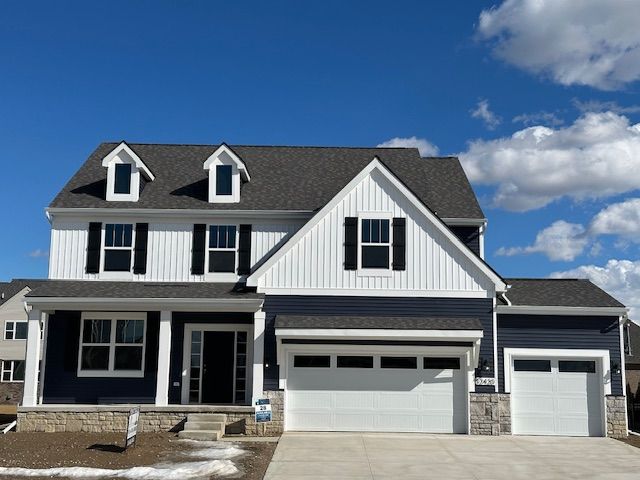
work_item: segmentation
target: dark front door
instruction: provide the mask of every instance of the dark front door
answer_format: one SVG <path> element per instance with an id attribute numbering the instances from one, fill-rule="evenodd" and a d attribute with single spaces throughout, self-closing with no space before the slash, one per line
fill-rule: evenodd
<path id="1" fill-rule="evenodd" d="M 233 377 L 234 375 L 234 350 L 235 332 L 222 332 L 213 331 L 204 333 L 203 354 L 202 403 L 223 404 L 228 404 L 233 403 L 234 393 Z"/>

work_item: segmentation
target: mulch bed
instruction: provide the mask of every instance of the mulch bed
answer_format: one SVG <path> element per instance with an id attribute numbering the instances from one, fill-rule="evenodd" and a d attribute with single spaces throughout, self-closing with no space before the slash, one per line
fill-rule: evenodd
<path id="1" fill-rule="evenodd" d="M 640 448 L 640 436 L 636 435 L 630 435 L 627 437 L 618 439 L 618 440 L 638 448 Z"/>
<path id="2" fill-rule="evenodd" d="M 0 435 L 0 466 L 34 468 L 67 467 L 79 466 L 101 468 L 125 468 L 150 465 L 174 459 L 178 452 L 193 449 L 193 445 L 177 441 L 177 436 L 172 433 L 144 433 L 138 435 L 136 446 L 123 452 L 124 433 L 19 433 L 11 432 L 5 435 Z M 243 474 L 237 478 L 252 480 L 262 479 L 276 447 L 276 443 L 248 442 L 236 442 L 237 445 L 248 453 L 232 460 Z M 7 478 L 0 476 L 0 480 Z"/>

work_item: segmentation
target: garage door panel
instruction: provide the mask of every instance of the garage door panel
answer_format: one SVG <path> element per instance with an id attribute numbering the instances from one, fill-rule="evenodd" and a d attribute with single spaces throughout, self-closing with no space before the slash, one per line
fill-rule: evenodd
<path id="1" fill-rule="evenodd" d="M 420 396 L 413 392 L 398 393 L 392 392 L 381 392 L 377 394 L 378 398 L 378 408 L 381 410 L 391 410 L 393 411 L 403 409 L 418 410 L 420 405 Z"/>
<path id="2" fill-rule="evenodd" d="M 291 409 L 326 409 L 330 410 L 332 407 L 332 400 L 330 392 L 316 391 L 296 391 L 295 394 L 290 394 L 287 400 Z"/>
<path id="3" fill-rule="evenodd" d="M 375 419 L 373 416 L 359 412 L 349 412 L 347 413 L 335 413 L 333 424 L 340 425 L 347 431 L 366 431 L 373 430 L 375 426 Z"/>
<path id="4" fill-rule="evenodd" d="M 333 401 L 332 406 L 335 410 L 346 409 L 358 410 L 375 408 L 375 396 L 373 392 L 342 392 L 338 391 L 333 393 Z"/>

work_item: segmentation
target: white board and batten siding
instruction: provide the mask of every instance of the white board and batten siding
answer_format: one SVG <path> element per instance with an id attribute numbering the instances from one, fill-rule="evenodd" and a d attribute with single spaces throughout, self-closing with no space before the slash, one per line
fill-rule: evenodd
<path id="1" fill-rule="evenodd" d="M 321 291 L 347 295 L 378 291 L 388 295 L 416 295 L 492 297 L 494 286 L 484 273 L 466 256 L 406 197 L 383 175 L 374 170 L 358 184 L 276 262 L 257 279 L 258 290 L 276 294 L 281 293 L 302 294 Z M 392 271 L 386 275 L 368 275 L 365 270 L 344 270 L 344 217 L 367 217 L 367 213 L 388 214 L 392 217 L 406 217 L 406 271 Z"/>
<path id="2" fill-rule="evenodd" d="M 130 280 L 151 282 L 155 281 L 196 282 L 205 280 L 205 275 L 191 275 L 191 258 L 193 223 L 149 223 L 147 250 L 147 272 L 143 275 L 131 275 Z M 52 228 L 49 265 L 49 279 L 71 279 L 88 280 L 101 279 L 100 274 L 87 274 L 85 269 L 89 221 L 54 221 Z M 253 266 L 275 248 L 279 247 L 286 237 L 299 229 L 303 222 L 297 221 L 288 223 L 282 222 L 277 224 L 265 223 L 252 223 L 251 262 Z M 224 224 L 251 223 L 244 220 L 240 222 L 225 220 L 217 223 Z"/>

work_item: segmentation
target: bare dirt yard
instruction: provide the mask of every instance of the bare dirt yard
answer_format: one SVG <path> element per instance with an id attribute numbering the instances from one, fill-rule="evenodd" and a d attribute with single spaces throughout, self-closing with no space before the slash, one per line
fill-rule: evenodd
<path id="1" fill-rule="evenodd" d="M 189 479 L 205 479 L 226 478 L 254 480 L 262 479 L 277 443 L 257 442 L 198 442 L 179 440 L 174 433 L 140 434 L 135 447 L 123 451 L 124 433 L 11 433 L 0 435 L 0 480 L 7 478 L 26 478 L 27 472 L 17 471 L 14 467 L 29 469 L 46 469 L 41 477 L 34 477 L 35 472 L 29 472 L 28 478 L 100 478 Z M 110 469 L 105 472 L 98 469 Z"/>

